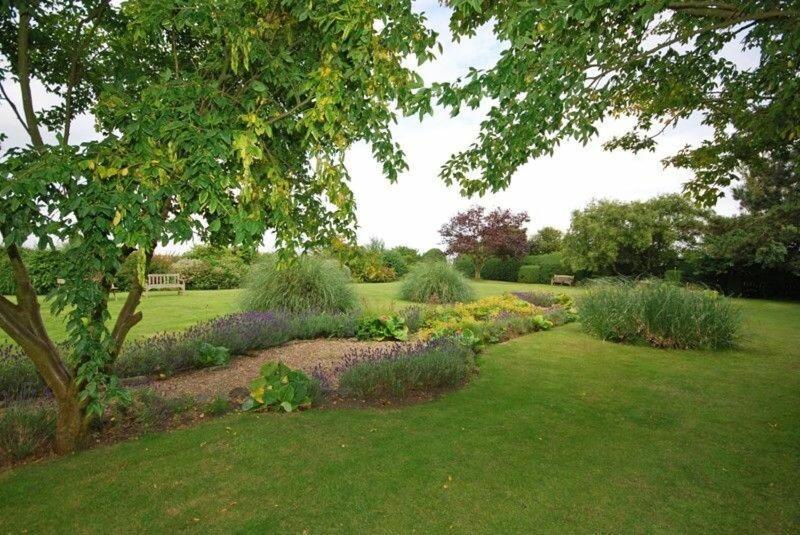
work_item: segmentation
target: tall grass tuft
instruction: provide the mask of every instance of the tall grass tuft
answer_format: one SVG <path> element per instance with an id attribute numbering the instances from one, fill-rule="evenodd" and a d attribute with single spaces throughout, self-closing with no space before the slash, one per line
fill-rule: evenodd
<path id="1" fill-rule="evenodd" d="M 587 292 L 579 301 L 579 310 L 582 323 L 586 331 L 602 339 L 616 342 L 639 343 L 643 342 L 658 348 L 699 349 L 723 349 L 733 346 L 740 330 L 741 320 L 739 312 L 729 300 L 711 291 L 691 290 L 658 280 L 649 280 L 636 283 L 621 281 L 603 281 L 590 286 Z"/>
<path id="2" fill-rule="evenodd" d="M 338 313 L 350 311 L 357 307 L 358 301 L 347 274 L 335 261 L 315 256 L 299 256 L 293 263 L 283 266 L 279 265 L 272 256 L 267 256 L 254 266 L 243 292 L 243 309 L 250 311 L 282 310 L 297 313 L 310 311 Z"/>
<path id="3" fill-rule="evenodd" d="M 0 462 L 18 461 L 35 454 L 46 453 L 50 448 L 54 439 L 56 422 L 55 412 L 50 408 L 29 406 L 21 404 L 13 404 L 0 413 Z"/>
<path id="4" fill-rule="evenodd" d="M 401 287 L 400 295 L 403 300 L 425 303 L 450 303 L 471 301 L 475 298 L 474 293 L 467 280 L 460 272 L 446 262 L 432 261 L 424 261 L 416 264 L 405 278 Z"/>

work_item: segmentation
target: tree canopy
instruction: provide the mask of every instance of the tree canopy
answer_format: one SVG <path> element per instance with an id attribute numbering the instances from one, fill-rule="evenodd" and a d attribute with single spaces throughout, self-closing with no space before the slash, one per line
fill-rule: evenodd
<path id="1" fill-rule="evenodd" d="M 607 148 L 653 151 L 658 134 L 695 115 L 712 130 L 711 138 L 695 146 L 687 146 L 664 161 L 668 164 L 692 170 L 696 177 L 684 186 L 695 198 L 711 206 L 722 193 L 722 188 L 741 178 L 741 168 L 772 160 L 789 161 L 797 169 L 800 138 L 800 4 L 797 0 L 711 1 L 633 0 L 592 0 L 574 2 L 447 0 L 454 10 L 450 25 L 456 37 L 471 36 L 482 24 L 491 24 L 498 39 L 506 44 L 496 65 L 484 70 L 471 70 L 463 80 L 435 88 L 440 103 L 452 108 L 454 113 L 464 106 L 475 108 L 488 98 L 493 103 L 476 142 L 450 158 L 443 167 L 442 176 L 469 194 L 506 188 L 513 173 L 529 159 L 551 154 L 561 141 L 572 139 L 585 143 L 597 135 L 597 124 L 604 119 L 628 115 L 636 119 L 631 131 L 606 143 Z"/>
<path id="2" fill-rule="evenodd" d="M 529 253 L 534 255 L 552 253 L 558 251 L 562 248 L 563 236 L 563 232 L 557 228 L 546 226 L 538 230 L 528 241 Z"/>
<path id="3" fill-rule="evenodd" d="M 576 271 L 588 272 L 592 274 L 637 276 L 644 275 L 662 275 L 666 269 L 676 267 L 681 252 L 696 246 L 709 212 L 695 206 L 679 195 L 666 195 L 649 200 L 625 203 L 613 201 L 598 201 L 592 203 L 582 210 L 573 212 L 571 226 L 564 239 L 564 260 Z"/>
<path id="4" fill-rule="evenodd" d="M 367 141 L 390 181 L 407 165 L 388 128 L 398 113 L 417 111 L 421 81 L 408 59 L 431 59 L 435 36 L 407 2 L 350 0 L 334 2 L 215 0 L 127 0 L 119 4 L 104 0 L 61 2 L 19 0 L 0 7 L 0 77 L 17 85 L 19 96 L 2 95 L 31 139 L 26 147 L 11 147 L 0 160 L 0 234 L 14 271 L 17 294 L 16 302 L 0 296 L 0 325 L 29 355 L 60 403 L 58 449 L 72 449 L 89 415 L 101 413 L 105 397 L 124 393 L 108 370 L 128 332 L 142 317 L 136 310 L 143 287 L 135 284 L 114 326 L 108 326 L 107 296 L 112 276 L 130 254 L 140 256 L 140 280 L 157 244 L 199 238 L 208 243 L 253 246 L 270 230 L 283 251 L 307 249 L 340 235 L 353 236 L 354 206 L 343 161 L 346 149 L 357 140 Z M 31 235 L 45 248 L 69 241 L 63 285 L 53 294 L 53 311 L 67 313 L 68 347 L 77 368 L 68 367 L 42 325 L 38 302 L 19 249 Z M 98 139 L 73 145 L 70 133 L 75 116 L 89 112 L 97 123 Z M 35 101 L 30 85 L 39 82 L 58 103 L 48 108 Z"/>
<path id="5" fill-rule="evenodd" d="M 530 220 L 526 212 L 514 213 L 509 210 L 497 208 L 487 214 L 482 206 L 473 206 L 468 210 L 458 213 L 447 223 L 441 227 L 440 234 L 449 254 L 468 254 L 474 263 L 475 271 L 475 278 L 480 278 L 481 269 L 488 258 L 492 256 L 518 257 L 524 255 L 527 249 L 526 232 L 523 225 Z"/>

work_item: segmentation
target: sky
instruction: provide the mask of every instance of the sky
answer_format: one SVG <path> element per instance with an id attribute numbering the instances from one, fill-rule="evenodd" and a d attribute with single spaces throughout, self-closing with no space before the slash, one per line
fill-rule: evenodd
<path id="1" fill-rule="evenodd" d="M 392 131 L 406 154 L 409 169 L 393 185 L 384 178 L 366 143 L 355 144 L 346 155 L 357 205 L 358 237 L 362 243 L 378 237 L 388 246 L 407 245 L 422 251 L 441 246 L 438 229 L 457 212 L 477 203 L 489 209 L 498 207 L 527 212 L 530 217 L 528 229 L 531 234 L 545 225 L 567 230 L 571 213 L 595 199 L 644 200 L 660 194 L 680 192 L 683 183 L 691 178 L 691 172 L 664 167 L 660 161 L 685 145 L 697 143 L 710 133 L 695 120 L 687 121 L 661 135 L 656 152 L 603 151 L 602 145 L 605 140 L 624 132 L 634 122 L 624 119 L 608 121 L 598 125 L 600 136 L 585 146 L 575 142 L 563 143 L 551 157 L 540 158 L 519 168 L 507 190 L 470 199 L 460 196 L 457 186 L 447 187 L 438 177 L 440 167 L 451 154 L 467 147 L 476 136 L 485 110 L 465 110 L 455 118 L 440 109 L 420 122 L 416 117 L 400 119 Z M 448 27 L 449 11 L 434 0 L 414 1 L 415 9 L 426 12 L 429 24 L 439 33 L 443 51 L 434 62 L 424 64 L 419 69 L 426 82 L 453 80 L 467 72 L 468 67 L 490 67 L 499 56 L 502 46 L 494 37 L 489 26 L 483 27 L 473 38 L 456 43 L 450 41 Z M 2 148 L 25 144 L 27 138 L 4 101 L 0 106 L 0 129 L 9 136 Z M 93 121 L 88 117 L 80 117 L 73 127 L 73 142 L 94 137 Z M 724 214 L 736 213 L 738 204 L 727 196 L 718 203 L 716 210 Z M 52 104 L 42 87 L 34 86 L 34 101 Z M 190 248 L 191 243 L 166 247 L 168 251 L 177 252 Z M 6 91 L 17 96 L 17 88 L 6 82 Z"/>

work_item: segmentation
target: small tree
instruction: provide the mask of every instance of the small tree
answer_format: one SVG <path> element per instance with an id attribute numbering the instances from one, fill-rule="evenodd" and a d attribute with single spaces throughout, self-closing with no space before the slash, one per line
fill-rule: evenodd
<path id="1" fill-rule="evenodd" d="M 17 300 L 0 296 L 0 328 L 23 348 L 54 395 L 58 406 L 56 450 L 75 450 L 91 418 L 101 413 L 107 399 L 127 395 L 110 371 L 130 329 L 143 318 L 137 310 L 143 290 L 142 282 L 158 243 L 182 242 L 196 236 L 211 244 L 252 246 L 271 230 L 283 252 L 311 248 L 339 235 L 353 236 L 354 204 L 343 159 L 348 146 L 361 139 L 369 143 L 390 180 L 406 165 L 389 129 L 397 111 L 410 112 L 428 107 L 416 94 L 421 77 L 405 66 L 410 55 L 424 62 L 436 40 L 408 3 L 347 1 L 309 3 L 305 1 L 251 2 L 246 0 L 128 1 L 38 2 L 20 0 L 0 6 L 0 79 L 17 81 L 21 111 L 4 88 L 1 95 L 31 139 L 29 146 L 12 148 L 0 160 L 0 237 L 13 271 Z M 54 313 L 67 313 L 67 349 L 58 349 L 43 324 L 37 295 L 20 248 L 32 236 L 44 248 L 69 240 L 64 259 L 64 283 L 50 301 Z M 116 320 L 111 325 L 107 295 L 124 260 L 135 256 L 138 275 Z M 92 113 L 97 125 L 97 141 L 70 144 L 72 120 L 80 113 Z M 36 80 L 60 102 L 43 110 L 30 87 Z"/>
<path id="2" fill-rule="evenodd" d="M 530 254 L 546 254 L 555 252 L 561 250 L 563 239 L 563 232 L 553 227 L 547 226 L 537 231 L 528 241 L 529 250 Z"/>
<path id="3" fill-rule="evenodd" d="M 483 207 L 474 206 L 469 209 L 454 216 L 448 223 L 441 227 L 440 232 L 448 254 L 466 254 L 472 258 L 475 268 L 474 277 L 480 280 L 480 272 L 487 259 L 492 256 L 520 257 L 527 251 L 526 232 L 523 225 L 530 220 L 526 212 L 516 213 L 498 208 L 486 215 Z"/>

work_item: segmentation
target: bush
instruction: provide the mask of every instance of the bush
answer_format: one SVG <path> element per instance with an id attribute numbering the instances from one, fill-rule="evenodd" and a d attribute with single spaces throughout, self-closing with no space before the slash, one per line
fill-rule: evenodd
<path id="1" fill-rule="evenodd" d="M 422 255 L 420 259 L 423 261 L 443 262 L 447 260 L 446 254 L 441 250 L 437 248 L 431 248 Z"/>
<path id="2" fill-rule="evenodd" d="M 411 267 L 410 266 L 420 260 L 420 256 L 417 250 L 410 247 L 404 246 L 398 246 L 390 250 L 394 253 L 398 254 L 403 257 L 407 266 Z"/>
<path id="3" fill-rule="evenodd" d="M 7 462 L 19 461 L 35 454 L 41 454 L 49 451 L 55 436 L 56 417 L 52 409 L 41 407 L 33 407 L 17 404 L 6 408 L 0 415 L 0 460 Z"/>
<path id="4" fill-rule="evenodd" d="M 220 366 L 226 366 L 230 361 L 230 352 L 225 346 L 216 346 L 206 343 L 199 344 L 199 346 L 194 357 L 194 365 L 198 368 L 202 368 Z"/>
<path id="5" fill-rule="evenodd" d="M 397 277 L 401 277 L 408 273 L 409 269 L 408 262 L 401 252 L 392 249 L 392 250 L 384 250 L 381 256 L 383 262 L 388 268 L 392 269 Z"/>
<path id="6" fill-rule="evenodd" d="M 403 282 L 400 293 L 401 299 L 417 302 L 430 303 L 449 303 L 474 300 L 474 293 L 464 276 L 445 262 L 420 262 L 413 267 Z"/>
<path id="7" fill-rule="evenodd" d="M 518 273 L 521 264 L 519 260 L 512 258 L 489 257 L 485 262 L 481 270 L 481 278 L 485 280 L 492 280 L 513 282 L 517 281 Z"/>
<path id="8" fill-rule="evenodd" d="M 546 284 L 550 284 L 553 275 L 558 274 L 572 275 L 574 273 L 564 262 L 562 253 L 558 252 L 535 255 L 529 255 L 523 258 L 522 265 L 538 266 L 538 273 L 534 280 L 527 280 L 523 282 Z"/>
<path id="9" fill-rule="evenodd" d="M 172 269 L 183 277 L 186 282 L 187 289 L 198 290 L 213 290 L 239 288 L 247 270 L 247 265 L 239 258 L 231 256 L 214 260 L 206 260 L 187 258 L 182 259 L 173 264 Z"/>
<path id="10" fill-rule="evenodd" d="M 729 300 L 718 296 L 715 292 L 690 290 L 657 280 L 651 280 L 638 283 L 605 281 L 594 284 L 579 301 L 582 324 L 589 333 L 605 340 L 630 343 L 643 342 L 655 347 L 688 349 L 693 348 L 724 349 L 733 346 L 740 327 L 740 315 Z"/>
<path id="11" fill-rule="evenodd" d="M 443 339 L 411 346 L 398 346 L 354 351 L 345 357 L 344 365 L 335 371 L 339 376 L 340 391 L 343 396 L 361 399 L 377 399 L 387 397 L 400 397 L 412 391 L 421 391 L 450 386 L 455 386 L 464 382 L 474 368 L 474 354 L 470 348 L 453 339 Z"/>
<path id="12" fill-rule="evenodd" d="M 542 278 L 540 274 L 541 272 L 541 267 L 538 265 L 522 265 L 518 272 L 518 276 L 517 281 L 523 283 L 541 283 Z"/>
<path id="13" fill-rule="evenodd" d="M 313 256 L 301 256 L 287 266 L 279 266 L 272 257 L 268 257 L 256 264 L 249 278 L 243 300 L 243 309 L 252 311 L 283 310 L 291 312 L 318 311 L 327 312 L 346 312 L 355 309 L 358 303 L 354 290 L 350 285 L 348 276 L 335 261 Z"/>
<path id="14" fill-rule="evenodd" d="M 470 278 L 474 277 L 475 273 L 475 264 L 472 258 L 468 255 L 460 255 L 453 261 L 453 267 L 464 275 L 465 277 Z"/>

